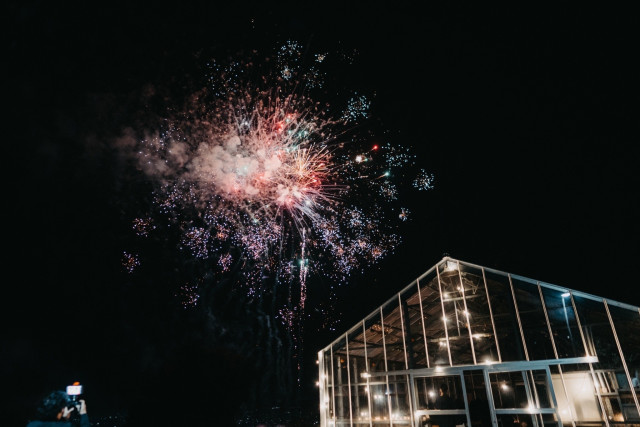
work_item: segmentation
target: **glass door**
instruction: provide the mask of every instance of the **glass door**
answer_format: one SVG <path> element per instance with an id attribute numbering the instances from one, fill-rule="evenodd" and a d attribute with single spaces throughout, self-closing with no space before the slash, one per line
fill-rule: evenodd
<path id="1" fill-rule="evenodd" d="M 557 405 L 549 369 L 546 367 L 541 369 L 521 370 L 509 370 L 493 372 L 483 371 L 485 383 L 489 385 L 487 394 L 489 406 L 494 408 L 492 416 L 495 416 L 495 424 L 499 427 L 525 427 L 562 426 L 557 411 Z"/>
<path id="2" fill-rule="evenodd" d="M 415 424 L 419 426 L 440 427 L 468 426 L 479 427 L 528 427 L 561 426 L 552 380 L 549 367 L 536 365 L 534 369 L 525 369 L 526 363 L 502 364 L 500 368 L 487 366 L 470 369 L 449 369 L 444 372 L 427 376 L 413 376 L 415 400 Z"/>

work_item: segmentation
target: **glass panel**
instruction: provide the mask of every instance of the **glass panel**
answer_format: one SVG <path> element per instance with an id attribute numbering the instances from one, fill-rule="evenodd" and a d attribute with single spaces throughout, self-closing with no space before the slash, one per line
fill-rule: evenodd
<path id="1" fill-rule="evenodd" d="M 417 285 L 415 283 L 401 294 L 401 301 L 403 309 L 403 316 L 405 328 L 405 339 L 409 369 L 423 368 L 427 368 L 424 336 L 423 331 L 422 317 L 420 307 L 420 302 Z"/>
<path id="2" fill-rule="evenodd" d="M 505 427 L 532 427 L 553 426 L 557 426 L 558 422 L 555 414 L 538 414 L 518 413 L 516 414 L 501 414 L 497 415 L 498 425 Z"/>
<path id="3" fill-rule="evenodd" d="M 347 385 L 336 387 L 336 420 L 350 422 L 349 394 L 349 390 Z"/>
<path id="4" fill-rule="evenodd" d="M 408 384 L 409 379 L 407 375 L 399 375 L 397 376 L 389 376 L 389 398 L 391 402 L 391 409 L 392 419 L 394 424 L 409 424 L 411 415 L 409 399 Z"/>
<path id="5" fill-rule="evenodd" d="M 529 414 L 500 414 L 496 416 L 498 421 L 498 426 L 503 427 L 533 427 L 533 416 Z"/>
<path id="6" fill-rule="evenodd" d="M 527 377 L 529 384 L 533 384 L 533 397 L 536 408 L 554 408 L 553 401 L 551 394 L 551 388 L 548 382 L 548 378 L 546 370 L 532 370 L 527 372 Z"/>
<path id="7" fill-rule="evenodd" d="M 543 425 L 541 419 L 539 415 L 523 414 L 497 414 L 498 422 L 498 426 L 503 427 L 528 427 L 541 426 Z M 534 424 L 534 417 L 538 423 L 539 424 Z"/>
<path id="8" fill-rule="evenodd" d="M 334 376 L 335 408 L 335 415 L 337 420 L 343 419 L 350 420 L 349 396 L 347 364 L 346 347 L 346 335 L 344 339 L 337 342 L 333 345 L 333 370 Z"/>
<path id="9" fill-rule="evenodd" d="M 454 376 L 449 376 L 433 377 L 433 382 L 430 389 L 429 409 L 435 410 L 429 414 L 432 425 L 445 426 L 452 426 L 466 422 L 466 417 L 461 414 L 455 414 L 439 413 L 439 410 L 450 410 L 454 409 L 465 410 L 464 399 L 464 392 L 461 385 L 460 376 L 456 375 Z M 432 393 L 436 397 L 431 397 Z"/>
<path id="10" fill-rule="evenodd" d="M 353 418 L 354 422 L 360 422 L 369 420 L 369 413 L 368 390 L 368 385 L 360 383 L 356 386 L 352 386 L 352 406 Z"/>
<path id="11" fill-rule="evenodd" d="M 351 333 L 348 338 L 348 355 L 350 366 L 351 383 L 354 384 L 360 382 L 360 375 L 367 371 L 365 356 L 365 351 L 364 336 L 362 330 L 361 329 Z"/>
<path id="12" fill-rule="evenodd" d="M 463 289 L 458 268 L 457 262 L 447 262 L 438 266 L 439 269 L 441 289 L 445 312 L 448 337 L 448 343 L 450 347 L 451 354 L 451 358 L 453 365 L 463 365 L 474 364 L 473 355 L 471 351 L 471 341 L 469 329 L 469 313 L 466 309 Z"/>
<path id="13" fill-rule="evenodd" d="M 632 386 L 635 390 L 636 398 L 640 393 L 640 316 L 639 311 L 626 309 L 620 307 L 609 305 L 609 309 L 617 334 L 625 361 L 632 379 Z M 623 418 L 626 422 L 640 422 L 640 417 L 638 409 L 636 405 L 632 391 L 626 387 L 622 387 L 619 391 L 620 395 Z"/>
<path id="14" fill-rule="evenodd" d="M 542 287 L 542 291 L 547 313 L 551 327 L 558 357 L 561 358 L 582 357 L 585 353 L 570 297 L 563 292 L 544 287 Z"/>
<path id="15" fill-rule="evenodd" d="M 549 329 L 546 320 L 537 284 L 522 281 L 514 278 L 512 281 L 517 304 L 529 358 L 529 360 L 537 360 L 554 359 L 555 355 L 549 334 Z"/>
<path id="16" fill-rule="evenodd" d="M 571 425 L 573 417 L 568 402 L 567 394 L 563 383 L 561 379 L 561 367 L 557 366 L 550 366 L 550 369 L 553 387 L 557 402 L 559 415 L 562 422 L 567 425 Z"/>
<path id="17" fill-rule="evenodd" d="M 491 411 L 487 397 L 484 376 L 482 371 L 478 370 L 464 372 L 465 385 L 471 422 L 472 427 L 491 427 Z"/>
<path id="18" fill-rule="evenodd" d="M 331 366 L 331 355 L 330 350 L 322 353 L 322 374 L 319 379 L 325 383 L 325 395 L 320 397 L 324 400 L 321 401 L 321 408 L 325 413 L 325 417 L 332 418 L 334 414 L 333 395 L 333 378 Z"/>
<path id="19" fill-rule="evenodd" d="M 379 312 L 375 312 L 377 313 L 365 320 L 366 351 L 369 364 L 368 363 L 369 373 L 384 371 L 385 369 L 384 353 L 382 331 L 382 323 L 380 317 Z"/>
<path id="20" fill-rule="evenodd" d="M 607 417 L 612 421 L 623 421 L 624 417 L 622 411 L 618 389 L 629 389 L 629 383 L 627 379 L 609 320 L 603 302 L 575 296 L 575 303 L 589 352 L 598 357 L 598 363 L 594 363 L 593 367 L 596 375 L 596 387 L 598 388 Z"/>
<path id="21" fill-rule="evenodd" d="M 558 418 L 556 414 L 538 414 L 536 416 L 538 420 L 538 425 L 541 426 L 557 426 L 558 424 Z M 532 425 L 534 424 L 528 424 L 526 425 L 521 427 L 523 427 L 534 426 Z"/>
<path id="22" fill-rule="evenodd" d="M 416 393 L 417 410 L 421 410 L 428 409 L 430 403 L 436 396 L 436 387 L 434 384 L 434 377 L 415 377 L 414 380 L 414 389 Z"/>
<path id="23" fill-rule="evenodd" d="M 364 335 L 363 330 L 360 328 L 348 335 L 348 360 L 349 364 L 351 412 L 355 420 L 363 410 L 367 412 L 369 407 L 367 399 L 367 368 L 365 356 L 365 352 Z"/>
<path id="24" fill-rule="evenodd" d="M 519 409 L 528 408 L 530 404 L 527 394 L 527 390 L 525 386 L 526 377 L 524 373 L 519 371 L 511 372 L 490 373 L 491 388 L 494 402 L 495 409 Z"/>
<path id="25" fill-rule="evenodd" d="M 370 394 L 372 409 L 373 421 L 389 420 L 389 408 L 386 396 L 387 387 L 385 377 L 377 377 L 374 381 L 370 381 Z"/>
<path id="26" fill-rule="evenodd" d="M 398 299 L 394 298 L 391 302 L 382 307 L 383 327 L 384 342 L 386 349 L 387 371 L 398 370 L 402 370 L 406 369 L 402 326 L 400 309 Z"/>
<path id="27" fill-rule="evenodd" d="M 496 329 L 497 337 L 497 344 L 499 348 L 502 361 L 519 361 L 526 360 L 513 300 L 508 277 L 504 275 L 486 271 L 485 273 L 490 301 Z"/>
<path id="28" fill-rule="evenodd" d="M 571 421 L 574 417 L 577 423 L 598 423 L 599 426 L 602 421 L 602 418 L 591 374 L 588 365 L 582 364 L 575 365 L 561 365 L 562 374 L 556 366 L 552 371 L 552 381 L 557 401 L 558 409 L 563 424 L 571 425 Z"/>
<path id="29" fill-rule="evenodd" d="M 427 340 L 427 349 L 430 367 L 441 365 L 449 365 L 449 359 L 445 334 L 441 301 L 438 281 L 435 272 L 428 277 L 420 281 L 420 290 L 424 319 L 424 324 Z"/>
<path id="30" fill-rule="evenodd" d="M 469 313 L 470 326 L 473 338 L 474 351 L 476 356 L 476 363 L 485 363 L 498 361 L 498 355 L 491 318 L 490 314 L 482 271 L 473 267 L 460 263 L 460 270 L 467 309 Z"/>

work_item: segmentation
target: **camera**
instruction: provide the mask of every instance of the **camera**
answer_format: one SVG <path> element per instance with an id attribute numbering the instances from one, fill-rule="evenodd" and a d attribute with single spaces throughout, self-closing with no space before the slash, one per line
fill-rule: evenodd
<path id="1" fill-rule="evenodd" d="M 82 385 L 78 382 L 74 382 L 73 384 L 66 387 L 67 401 L 67 409 L 69 412 L 68 418 L 69 422 L 73 425 L 80 425 L 80 413 L 82 404 L 80 401 L 80 397 L 83 393 L 83 389 Z"/>
<path id="2" fill-rule="evenodd" d="M 68 398 L 68 408 L 71 409 L 75 408 L 79 411 L 79 404 L 80 406 L 79 397 L 83 391 L 82 385 L 78 382 L 74 382 L 73 384 L 66 387 L 66 391 Z"/>

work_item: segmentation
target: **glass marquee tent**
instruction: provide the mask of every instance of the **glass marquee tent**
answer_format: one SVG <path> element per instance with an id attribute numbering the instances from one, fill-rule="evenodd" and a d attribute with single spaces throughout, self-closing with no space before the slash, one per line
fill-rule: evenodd
<path id="1" fill-rule="evenodd" d="M 320 426 L 509 426 L 640 426 L 638 372 L 640 368 L 640 308 L 573 290 L 446 257 L 337 339 L 319 352 Z M 448 387 L 449 405 L 437 405 L 439 387 L 444 384 Z"/>

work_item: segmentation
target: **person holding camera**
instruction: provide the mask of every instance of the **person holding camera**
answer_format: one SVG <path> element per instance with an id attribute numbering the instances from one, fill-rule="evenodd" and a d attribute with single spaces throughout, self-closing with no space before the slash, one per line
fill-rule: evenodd
<path id="1" fill-rule="evenodd" d="M 90 427 L 90 423 L 88 417 L 84 399 L 74 400 L 70 399 L 69 395 L 63 391 L 53 391 L 46 396 L 41 402 L 36 411 L 36 419 L 29 422 L 26 427 Z"/>

